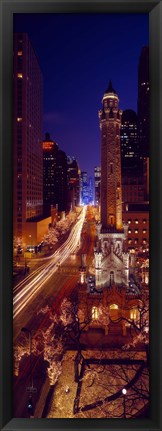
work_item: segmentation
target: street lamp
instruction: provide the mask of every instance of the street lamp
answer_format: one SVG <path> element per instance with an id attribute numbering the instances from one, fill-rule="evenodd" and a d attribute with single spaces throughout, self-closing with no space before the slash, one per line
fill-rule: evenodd
<path id="1" fill-rule="evenodd" d="M 123 401 L 124 413 L 124 418 L 126 418 L 126 397 L 127 391 L 124 387 L 122 390 L 123 397 Z"/>

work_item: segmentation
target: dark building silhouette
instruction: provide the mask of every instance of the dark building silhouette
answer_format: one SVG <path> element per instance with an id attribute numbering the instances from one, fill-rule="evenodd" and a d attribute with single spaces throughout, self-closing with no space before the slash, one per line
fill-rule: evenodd
<path id="1" fill-rule="evenodd" d="M 79 169 L 78 164 L 75 158 L 68 157 L 67 161 L 67 165 L 68 183 L 68 208 L 69 210 L 74 208 L 74 207 L 79 205 L 80 201 L 80 188 Z"/>
<path id="2" fill-rule="evenodd" d="M 144 201 L 144 175 L 143 173 L 144 169 L 144 165 L 142 156 L 140 156 L 139 143 L 138 124 L 138 120 L 137 115 L 132 109 L 128 109 L 123 112 L 121 122 L 120 134 L 121 150 L 121 162 L 122 184 L 122 194 L 123 202 L 139 202 Z"/>
<path id="3" fill-rule="evenodd" d="M 149 48 L 150 47 L 147 46 L 143 47 L 140 55 L 138 69 L 138 101 L 137 112 L 138 114 L 139 126 L 140 154 L 144 157 L 149 157 L 149 93 Z"/>
<path id="4" fill-rule="evenodd" d="M 52 207 L 57 207 L 59 212 L 67 210 L 67 157 L 64 151 L 60 150 L 56 142 L 55 142 L 50 139 L 50 134 L 46 133 L 45 139 L 42 144 L 43 154 L 43 200 L 44 216 L 46 217 L 50 216 Z"/>
<path id="5" fill-rule="evenodd" d="M 92 177 L 89 177 L 88 181 L 89 195 L 89 203 L 90 205 L 94 203 L 94 188 L 93 181 Z"/>
<path id="6" fill-rule="evenodd" d="M 50 216 L 51 210 L 51 206 L 55 206 L 57 202 L 56 185 L 56 172 L 57 162 L 58 146 L 55 142 L 50 139 L 50 135 L 46 132 L 45 139 L 42 144 L 43 154 L 43 206 L 44 216 L 46 217 Z"/>
<path id="7" fill-rule="evenodd" d="M 59 212 L 63 211 L 67 211 L 67 205 L 68 207 L 67 199 L 68 185 L 67 166 L 67 156 L 65 152 L 61 150 L 58 150 L 57 157 L 56 176 L 56 199 L 58 207 Z"/>
<path id="8" fill-rule="evenodd" d="M 138 127 L 138 122 L 137 115 L 134 110 L 128 109 L 123 111 L 121 121 L 120 135 L 121 147 L 121 164 L 122 168 L 135 166 L 134 165 L 134 164 L 138 165 L 139 155 L 139 148 Z"/>
<path id="9" fill-rule="evenodd" d="M 13 199 L 13 208 L 14 236 L 18 237 L 25 243 L 29 240 L 28 221 L 39 218 L 43 215 L 43 172 L 41 144 L 42 136 L 42 96 L 43 92 L 42 88 L 43 84 L 42 74 L 40 68 L 37 58 L 31 43 L 26 33 L 14 33 L 13 58 L 13 139 L 14 169 L 13 184 L 14 182 Z"/>
<path id="10" fill-rule="evenodd" d="M 149 199 L 149 137 L 150 129 L 149 124 L 150 118 L 149 105 L 150 103 L 149 98 L 150 94 L 149 87 L 149 47 L 145 45 L 142 49 L 139 60 L 138 71 L 138 111 L 139 129 L 139 133 L 140 155 L 143 159 L 144 188 L 144 198 L 147 202 Z"/>

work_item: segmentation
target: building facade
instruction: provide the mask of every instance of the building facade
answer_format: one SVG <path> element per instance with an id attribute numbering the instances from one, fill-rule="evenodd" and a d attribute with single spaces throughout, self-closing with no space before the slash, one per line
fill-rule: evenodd
<path id="1" fill-rule="evenodd" d="M 79 173 L 79 169 L 78 164 L 75 158 L 68 157 L 67 161 L 68 177 L 68 206 L 69 210 L 72 209 L 73 209 L 77 206 L 79 206 L 80 200 L 80 186 Z"/>
<path id="2" fill-rule="evenodd" d="M 150 93 L 149 76 L 149 47 L 145 45 L 142 49 L 139 60 L 138 69 L 138 100 L 137 109 L 139 124 L 139 136 L 140 150 L 142 157 L 149 157 L 149 119 L 150 115 L 149 110 L 150 103 L 149 102 Z"/>
<path id="3" fill-rule="evenodd" d="M 139 132 L 140 156 L 143 160 L 144 182 L 144 197 L 145 201 L 149 201 L 149 159 L 150 149 L 149 151 L 150 143 L 150 90 L 149 67 L 149 47 L 145 45 L 142 49 L 139 60 L 138 69 L 138 98 L 137 109 L 139 124 Z"/>
<path id="4" fill-rule="evenodd" d="M 121 122 L 120 134 L 121 148 L 121 161 L 122 183 L 122 197 L 124 203 L 133 202 L 143 202 L 145 198 L 145 189 L 144 170 L 144 166 L 143 159 L 140 154 L 139 142 L 138 123 L 137 114 L 132 110 L 128 109 L 123 112 Z"/>
<path id="5" fill-rule="evenodd" d="M 87 205 L 89 202 L 89 198 L 88 181 L 88 175 L 86 171 L 81 171 L 80 176 L 80 201 L 81 205 Z"/>
<path id="6" fill-rule="evenodd" d="M 129 204 L 124 208 L 123 215 L 123 222 L 127 224 L 128 226 L 128 233 L 127 237 L 126 242 L 128 249 L 149 248 L 149 204 L 143 203 L 138 203 L 134 204 Z"/>
<path id="7" fill-rule="evenodd" d="M 57 208 L 58 212 L 67 211 L 68 205 L 67 198 L 68 200 L 68 174 L 67 157 L 64 151 L 60 150 L 57 143 L 50 139 L 49 133 L 46 133 L 45 139 L 42 144 L 43 158 L 43 197 L 44 217 L 50 217 L 52 208 Z"/>
<path id="8" fill-rule="evenodd" d="M 122 169 L 136 165 L 138 166 L 139 156 L 139 148 L 138 127 L 138 122 L 137 115 L 134 110 L 128 109 L 123 111 L 121 119 L 120 135 L 121 147 L 121 163 Z"/>
<path id="9" fill-rule="evenodd" d="M 13 230 L 14 236 L 20 238 L 21 241 L 27 241 L 26 234 L 26 223 L 34 219 L 42 217 L 43 211 L 43 167 L 41 143 L 42 135 L 42 88 L 43 82 L 42 75 L 36 55 L 27 34 L 23 33 L 14 33 L 13 64 L 13 119 L 14 173 L 13 181 L 14 185 L 13 196 Z"/>
<path id="10" fill-rule="evenodd" d="M 56 172 L 57 160 L 58 146 L 55 142 L 50 139 L 50 135 L 46 132 L 45 139 L 42 144 L 43 154 L 43 212 L 45 217 L 49 217 L 51 213 L 51 207 L 55 207 L 57 202 L 56 201 Z"/>

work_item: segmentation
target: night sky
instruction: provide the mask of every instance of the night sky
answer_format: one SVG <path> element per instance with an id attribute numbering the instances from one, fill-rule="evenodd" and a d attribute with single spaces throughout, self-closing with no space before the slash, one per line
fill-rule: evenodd
<path id="1" fill-rule="evenodd" d="M 138 62 L 142 47 L 149 44 L 149 14 L 16 14 L 14 18 L 14 32 L 27 32 L 37 55 L 43 76 L 44 89 L 43 102 L 44 119 L 42 140 L 45 132 L 49 132 L 52 139 L 58 143 L 60 149 L 64 150 L 67 154 L 76 158 L 81 170 L 87 170 L 89 175 L 93 175 L 94 166 L 100 165 L 100 133 L 98 117 L 98 111 L 101 107 L 101 101 L 110 79 L 119 97 L 119 109 L 132 109 L 137 111 L 137 96 Z"/>

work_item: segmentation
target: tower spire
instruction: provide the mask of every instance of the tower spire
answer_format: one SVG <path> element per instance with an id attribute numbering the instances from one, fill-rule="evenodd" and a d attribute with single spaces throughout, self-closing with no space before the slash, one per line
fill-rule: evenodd
<path id="1" fill-rule="evenodd" d="M 116 95 L 116 90 L 113 88 L 111 78 L 109 81 L 109 84 L 106 90 L 106 93 L 115 93 Z"/>

